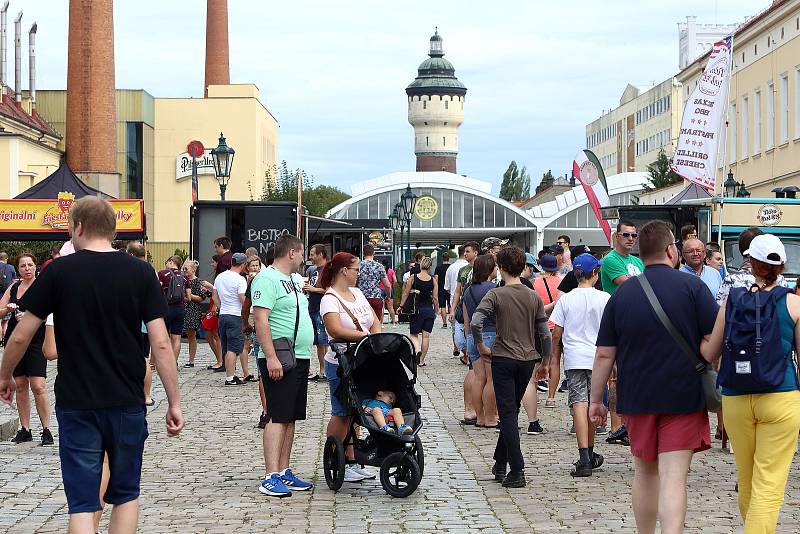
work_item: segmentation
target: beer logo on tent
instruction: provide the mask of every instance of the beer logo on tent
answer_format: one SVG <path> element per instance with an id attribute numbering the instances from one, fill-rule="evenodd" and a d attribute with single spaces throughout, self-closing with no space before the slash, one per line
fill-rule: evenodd
<path id="1" fill-rule="evenodd" d="M 435 198 L 431 196 L 427 195 L 418 198 L 414 210 L 418 218 L 422 220 L 432 220 L 438 213 L 439 206 Z"/>
<path id="2" fill-rule="evenodd" d="M 42 217 L 42 225 L 49 226 L 55 229 L 64 230 L 68 228 L 68 223 L 69 211 L 75 200 L 75 195 L 68 192 L 59 192 L 56 204 L 47 210 Z"/>

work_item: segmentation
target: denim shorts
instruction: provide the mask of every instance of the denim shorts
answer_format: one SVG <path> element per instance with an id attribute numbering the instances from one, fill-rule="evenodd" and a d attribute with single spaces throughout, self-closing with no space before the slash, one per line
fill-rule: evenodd
<path id="1" fill-rule="evenodd" d="M 244 345 L 244 335 L 242 331 L 242 320 L 240 316 L 231 315 L 227 314 L 219 315 L 218 329 L 223 356 L 226 352 L 231 352 L 238 355 L 243 351 Z"/>
<path id="2" fill-rule="evenodd" d="M 104 452 L 108 453 L 110 477 L 104 501 L 111 504 L 123 504 L 139 498 L 144 443 L 148 435 L 145 406 L 98 409 L 81 409 L 55 408 L 59 427 L 59 452 L 62 476 L 69 514 L 101 511 L 99 498 Z"/>
<path id="3" fill-rule="evenodd" d="M 251 352 L 248 354 L 257 358 L 260 350 L 260 344 L 257 336 L 255 330 L 248 336 L 251 341 Z"/>
<path id="4" fill-rule="evenodd" d="M 456 348 L 460 351 L 465 351 L 467 347 L 467 341 L 465 335 L 465 327 L 463 323 L 455 322 L 454 325 L 454 340 Z"/>
<path id="5" fill-rule="evenodd" d="M 349 415 L 349 411 L 342 404 L 336 395 L 336 390 L 340 384 L 341 380 L 337 373 L 339 366 L 326 360 L 325 363 L 325 374 L 328 382 L 330 394 L 331 416 L 337 416 L 344 417 Z"/>
<path id="6" fill-rule="evenodd" d="M 467 352 L 470 363 L 475 363 L 480 357 L 478 350 L 477 344 L 474 339 L 474 336 L 470 334 L 467 338 Z M 483 341 L 486 346 L 491 349 L 496 341 L 496 332 L 490 331 L 483 331 Z"/>
<path id="7" fill-rule="evenodd" d="M 329 342 L 329 339 L 321 316 L 319 312 L 311 312 L 310 315 L 314 330 L 314 345 L 319 346 L 327 346 Z"/>

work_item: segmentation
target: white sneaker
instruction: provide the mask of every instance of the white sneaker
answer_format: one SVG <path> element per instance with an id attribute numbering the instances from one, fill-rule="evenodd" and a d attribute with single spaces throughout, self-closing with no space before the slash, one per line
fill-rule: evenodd
<path id="1" fill-rule="evenodd" d="M 366 479 L 367 477 L 362 475 L 354 469 L 354 465 L 350 464 L 345 464 L 344 482 L 359 482 Z"/>
<path id="2" fill-rule="evenodd" d="M 371 480 L 376 478 L 376 474 L 372 472 L 364 467 L 357 464 L 351 464 L 351 468 L 356 472 L 363 476 L 365 480 Z"/>

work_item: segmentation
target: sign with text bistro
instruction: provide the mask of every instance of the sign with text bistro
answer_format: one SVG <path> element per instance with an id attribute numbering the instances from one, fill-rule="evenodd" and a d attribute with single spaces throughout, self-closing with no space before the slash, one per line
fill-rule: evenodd
<path id="1" fill-rule="evenodd" d="M 76 197 L 70 193 L 59 193 L 58 199 L 40 199 L 0 200 L 0 233 L 49 233 L 61 231 L 67 232 L 69 210 Z M 117 223 L 116 228 L 118 232 L 144 232 L 144 217 L 143 200 L 109 200 L 115 212 Z"/>

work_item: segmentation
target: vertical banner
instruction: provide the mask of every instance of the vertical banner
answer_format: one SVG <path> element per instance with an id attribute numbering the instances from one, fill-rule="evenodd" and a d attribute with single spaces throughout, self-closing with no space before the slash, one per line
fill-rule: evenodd
<path id="1" fill-rule="evenodd" d="M 727 102 L 731 73 L 732 37 L 730 36 L 714 44 L 706 67 L 698 83 L 685 104 L 675 155 L 671 169 L 680 176 L 710 191 L 715 188 L 717 163 L 720 142 L 719 137 Z"/>
<path id="2" fill-rule="evenodd" d="M 594 153 L 589 150 L 582 150 L 577 154 L 573 163 L 573 168 L 572 173 L 574 178 L 580 182 L 586 195 L 590 206 L 610 245 L 611 243 L 611 230 L 608 221 L 604 220 L 600 212 L 600 208 L 609 205 L 610 201 L 607 191 L 607 185 L 602 166 Z"/>

